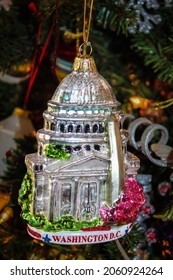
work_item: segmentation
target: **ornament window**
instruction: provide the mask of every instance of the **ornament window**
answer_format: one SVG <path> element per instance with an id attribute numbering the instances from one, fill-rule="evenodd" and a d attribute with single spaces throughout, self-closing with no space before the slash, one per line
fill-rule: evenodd
<path id="1" fill-rule="evenodd" d="M 42 155 L 43 151 L 43 146 L 41 145 L 39 145 L 38 150 L 38 154 L 41 155 Z"/>
<path id="2" fill-rule="evenodd" d="M 82 133 L 82 125 L 78 124 L 76 128 L 76 133 Z"/>
<path id="3" fill-rule="evenodd" d="M 68 132 L 71 133 L 73 132 L 73 124 L 69 124 L 68 127 Z"/>
<path id="4" fill-rule="evenodd" d="M 104 128 L 103 124 L 99 124 L 99 133 L 104 133 Z"/>
<path id="5" fill-rule="evenodd" d="M 60 132 L 64 133 L 65 131 L 65 127 L 64 123 L 60 123 Z"/>
<path id="6" fill-rule="evenodd" d="M 83 148 L 80 146 L 76 146 L 75 148 L 74 146 L 74 151 L 79 151 Z"/>
<path id="7" fill-rule="evenodd" d="M 97 133 L 99 130 L 99 128 L 98 124 L 94 124 L 93 127 L 93 133 Z"/>
<path id="8" fill-rule="evenodd" d="M 35 164 L 34 167 L 35 172 L 37 172 L 42 171 L 43 167 L 42 164 Z"/>
<path id="9" fill-rule="evenodd" d="M 44 126 L 46 130 L 49 130 L 49 121 L 45 120 L 45 122 Z"/>
<path id="10" fill-rule="evenodd" d="M 88 124 L 86 124 L 84 130 L 85 133 L 90 133 L 90 125 Z"/>
<path id="11" fill-rule="evenodd" d="M 89 145 L 85 145 L 85 147 L 84 147 L 86 151 L 91 151 L 91 146 Z"/>
<path id="12" fill-rule="evenodd" d="M 50 128 L 50 130 L 55 131 L 55 123 L 51 123 Z"/>
<path id="13" fill-rule="evenodd" d="M 73 149 L 71 146 L 65 146 L 65 150 L 70 154 L 72 153 Z"/>

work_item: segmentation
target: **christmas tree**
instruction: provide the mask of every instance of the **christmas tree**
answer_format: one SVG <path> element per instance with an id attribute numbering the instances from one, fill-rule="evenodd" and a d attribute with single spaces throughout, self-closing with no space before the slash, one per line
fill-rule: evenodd
<path id="1" fill-rule="evenodd" d="M 1 169 L 0 194 L 0 231 L 1 259 L 150 259 L 173 259 L 173 254 L 172 239 L 173 241 L 172 222 L 173 218 L 171 169 L 172 165 L 172 132 L 171 128 L 172 120 L 171 108 L 173 99 L 173 55 L 173 38 L 172 15 L 173 1 L 169 0 L 161 1 L 157 0 L 143 1 L 105 1 L 95 0 L 93 7 L 89 41 L 91 42 L 95 61 L 99 72 L 110 84 L 117 99 L 121 104 L 122 112 L 127 117 L 123 124 L 129 133 L 128 149 L 140 159 L 140 166 L 138 177 L 139 183 L 143 186 L 146 197 L 146 202 L 131 232 L 118 241 L 101 244 L 73 246 L 49 245 L 32 238 L 26 233 L 26 225 L 21 216 L 21 208 L 18 202 L 18 195 L 26 170 L 24 158 L 26 154 L 35 152 L 37 148 L 35 131 L 43 127 L 43 120 L 42 115 L 55 90 L 63 78 L 71 71 L 73 62 L 79 48 L 83 41 L 83 35 L 84 1 L 53 0 L 43 1 L 14 1 L 0 1 L 0 39 L 1 43 L 0 56 L 0 87 L 1 105 L 0 120 L 2 124 L 0 133 L 2 150 L 1 161 L 3 165 Z M 91 3 L 86 1 L 88 15 Z M 145 145 L 148 140 L 149 154 Z M 137 130 L 140 125 L 144 126 Z"/>

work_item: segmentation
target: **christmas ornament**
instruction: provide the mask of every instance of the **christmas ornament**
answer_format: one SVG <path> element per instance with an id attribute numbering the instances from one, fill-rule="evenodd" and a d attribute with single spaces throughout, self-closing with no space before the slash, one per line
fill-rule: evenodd
<path id="1" fill-rule="evenodd" d="M 155 210 L 153 205 L 149 203 L 145 203 L 143 206 L 139 216 L 140 216 L 140 222 L 142 222 L 150 217 L 150 215 L 154 213 Z"/>
<path id="2" fill-rule="evenodd" d="M 31 70 L 32 64 L 31 62 L 27 62 L 17 65 L 13 65 L 10 70 L 10 71 L 6 73 L 4 72 L 0 72 L 0 81 L 10 84 L 18 84 L 22 82 L 23 82 L 28 79 L 30 74 L 29 74 Z"/>
<path id="3" fill-rule="evenodd" d="M 151 150 L 159 157 L 166 162 L 166 163 L 169 167 L 173 167 L 173 148 L 168 145 L 160 144 L 152 144 L 151 146 Z"/>
<path id="4" fill-rule="evenodd" d="M 163 182 L 161 182 L 158 186 L 158 191 L 161 196 L 165 196 L 166 195 L 170 192 L 171 188 L 172 188 L 170 183 L 165 181 Z"/>
<path id="5" fill-rule="evenodd" d="M 28 232 L 32 237 L 49 243 L 74 245 L 75 244 L 86 244 L 106 242 L 120 238 L 131 230 L 133 223 L 145 202 L 143 191 L 136 179 L 136 173 L 140 166 L 138 158 L 127 152 L 125 137 L 119 127 L 121 117 L 120 104 L 116 99 L 109 84 L 97 71 L 94 59 L 90 56 L 92 49 L 90 42 L 84 38 L 84 43 L 80 46 L 78 56 L 74 59 L 73 71 L 63 79 L 55 91 L 52 98 L 48 103 L 48 107 L 44 114 L 44 127 L 37 132 L 38 153 L 26 155 L 25 161 L 27 168 L 27 173 L 24 178 L 19 194 L 19 203 L 22 208 L 22 216 L 28 223 L 27 228 Z"/>
<path id="6" fill-rule="evenodd" d="M 146 231 L 146 239 L 149 245 L 150 243 L 150 245 L 157 242 L 157 236 L 155 228 L 152 227 L 150 228 Z"/>
<path id="7" fill-rule="evenodd" d="M 4 164 L 3 160 L 6 156 L 6 152 L 10 150 L 10 148 L 16 148 L 16 144 L 14 140 L 16 138 L 23 138 L 24 136 L 31 135 L 35 136 L 35 132 L 32 123 L 28 117 L 29 112 L 20 108 L 15 108 L 12 114 L 12 115 L 0 122 L 0 141 L 1 145 L 0 154 L 0 175 L 2 176 L 6 168 L 5 164 Z"/>
<path id="8" fill-rule="evenodd" d="M 148 10 L 152 9 L 153 10 L 157 10 L 159 7 L 159 5 L 157 1 L 155 0 L 139 0 L 141 1 L 130 0 L 128 6 L 127 10 L 129 11 L 133 8 L 136 12 L 136 24 L 132 25 L 134 26 L 129 26 L 129 28 L 128 29 L 131 34 L 136 33 L 139 29 L 139 32 L 148 33 L 150 32 L 153 27 L 153 24 L 159 24 L 161 21 L 161 16 L 158 14 L 154 14 L 149 12 Z"/>
<path id="9" fill-rule="evenodd" d="M 141 187 L 134 178 L 127 178 L 124 186 L 125 172 L 125 165 L 123 157 L 121 138 L 117 120 L 119 116 L 119 103 L 113 95 L 111 87 L 97 71 L 93 58 L 86 56 L 80 56 L 75 59 L 72 73 L 68 75 L 60 84 L 48 104 L 48 110 L 44 112 L 44 128 L 37 132 L 38 148 L 38 154 L 31 154 L 26 156 L 27 173 L 22 184 L 19 196 L 19 202 L 22 207 L 24 219 L 28 221 L 28 231 L 30 235 L 46 242 L 62 244 L 82 244 L 104 242 L 121 237 L 130 230 L 132 224 L 139 213 L 145 200 Z M 139 162 L 136 158 L 132 157 L 133 162 L 127 166 L 128 177 L 130 177 L 129 171 L 135 177 L 136 171 L 139 167 Z M 113 219 L 105 218 L 105 211 L 112 215 Z"/>
<path id="10" fill-rule="evenodd" d="M 0 192 L 0 211 L 2 211 L 5 206 L 9 203 L 10 199 L 10 195 L 6 193 Z"/>
<path id="11" fill-rule="evenodd" d="M 13 217 L 13 209 L 10 207 L 5 207 L 4 209 L 0 214 L 0 224 L 4 223 L 5 222 L 11 218 Z"/>
<path id="12" fill-rule="evenodd" d="M 139 130 L 139 126 L 141 129 L 141 126 L 146 128 L 146 125 L 150 125 L 151 123 L 151 121 L 149 119 L 145 118 L 138 118 L 134 120 L 129 124 L 128 130 L 129 136 L 129 141 L 130 145 L 131 145 L 138 150 L 139 149 L 141 148 L 141 141 L 136 142 L 136 135 L 137 127 Z M 143 134 L 141 133 L 140 133 L 141 135 Z"/>
<path id="13" fill-rule="evenodd" d="M 121 0 L 118 1 L 114 1 L 114 2 L 119 12 L 123 5 L 125 10 L 127 14 L 126 20 L 128 25 L 128 29 L 129 33 L 134 34 L 138 32 L 140 32 L 146 34 L 150 33 L 154 26 L 154 25 L 158 25 L 162 20 L 162 18 L 158 11 L 161 6 L 158 0 L 131 0 L 127 1 Z M 116 26 L 115 25 L 115 16 L 113 19 L 112 14 L 112 10 L 111 10 L 105 6 L 103 6 L 100 10 L 98 17 L 98 22 L 103 25 L 103 28 L 107 28 L 108 25 L 112 30 L 115 30 Z M 172 7 L 173 3 L 172 4 L 172 0 L 164 0 L 165 4 L 162 4 L 162 6 L 165 5 L 165 7 Z M 136 17 L 132 19 L 132 14 Z"/>
<path id="14" fill-rule="evenodd" d="M 2 224 L 11 218 L 12 218 L 13 214 L 13 212 L 12 208 L 8 206 L 8 204 L 10 200 L 10 195 L 8 193 L 0 192 L 0 224 Z"/>
<path id="15" fill-rule="evenodd" d="M 0 0 L 0 9 L 1 11 L 1 6 L 5 11 L 9 11 L 10 9 L 10 5 L 12 5 L 12 1 L 10 0 Z"/>
<path id="16" fill-rule="evenodd" d="M 133 109 L 137 109 L 142 108 L 143 110 L 147 108 L 149 104 L 149 100 L 145 98 L 143 98 L 139 96 L 133 96 L 129 98 L 131 99 L 130 100 L 132 104 L 133 108 Z"/>
<path id="17" fill-rule="evenodd" d="M 130 145 L 131 145 L 138 150 L 141 150 L 148 158 L 151 162 L 159 166 L 164 167 L 168 166 L 169 162 L 164 158 L 159 159 L 153 156 L 152 152 L 151 154 L 151 148 L 157 155 L 157 151 L 160 155 L 164 154 L 159 149 L 159 153 L 157 147 L 161 146 L 166 148 L 164 150 L 165 154 L 168 150 L 168 146 L 166 144 L 169 138 L 169 134 L 168 131 L 163 125 L 152 123 L 149 119 L 140 117 L 136 119 L 131 122 L 128 128 L 129 137 L 129 141 Z M 148 125 L 145 129 L 142 130 L 138 136 L 139 139 L 139 135 L 142 136 L 140 140 L 136 141 L 137 128 L 145 126 Z M 159 142 L 151 145 L 152 140 L 154 143 L 155 139 Z M 156 136 L 156 131 L 157 133 L 157 137 L 154 136 Z M 160 137 L 159 141 L 158 137 Z M 173 149 L 169 149 L 170 151 Z M 172 158 L 171 160 L 170 162 L 172 162 Z"/>

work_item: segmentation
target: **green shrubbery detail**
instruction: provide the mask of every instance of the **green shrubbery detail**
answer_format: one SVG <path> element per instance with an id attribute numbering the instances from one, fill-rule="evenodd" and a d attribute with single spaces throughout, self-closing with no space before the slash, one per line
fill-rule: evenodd
<path id="1" fill-rule="evenodd" d="M 58 149 L 56 144 L 50 144 L 46 146 L 45 151 L 46 156 L 49 157 L 57 159 L 69 159 L 70 157 L 69 153 L 63 148 L 63 145 L 62 148 L 59 148 L 58 146 Z"/>
<path id="2" fill-rule="evenodd" d="M 63 230 L 68 231 L 75 231 L 80 230 L 84 228 L 102 225 L 102 220 L 99 218 L 89 222 L 85 221 L 77 221 L 71 216 L 65 216 L 61 217 L 61 219 L 56 222 L 51 222 L 44 216 L 40 214 L 35 214 L 31 213 L 30 208 L 30 206 L 32 202 L 32 194 L 33 190 L 32 183 L 32 176 L 30 173 L 26 173 L 23 180 L 20 191 L 19 192 L 19 196 L 18 201 L 21 206 L 22 210 L 22 215 L 23 219 L 27 221 L 31 226 L 42 229 L 46 231 L 59 231 Z"/>

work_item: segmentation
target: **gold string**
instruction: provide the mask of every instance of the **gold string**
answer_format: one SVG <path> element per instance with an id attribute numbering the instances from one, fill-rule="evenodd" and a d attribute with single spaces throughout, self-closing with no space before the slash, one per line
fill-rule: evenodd
<path id="1" fill-rule="evenodd" d="M 84 11 L 83 24 L 83 42 L 86 43 L 86 0 L 84 0 Z"/>
<path id="2" fill-rule="evenodd" d="M 92 13 L 94 0 L 91 0 L 90 5 L 89 17 L 88 22 L 88 28 L 86 28 L 87 22 L 86 18 L 87 8 L 87 0 L 84 0 L 84 10 L 83 25 L 83 34 L 84 50 L 84 56 L 86 53 L 86 47 L 89 39 L 90 27 L 91 27 Z"/>

